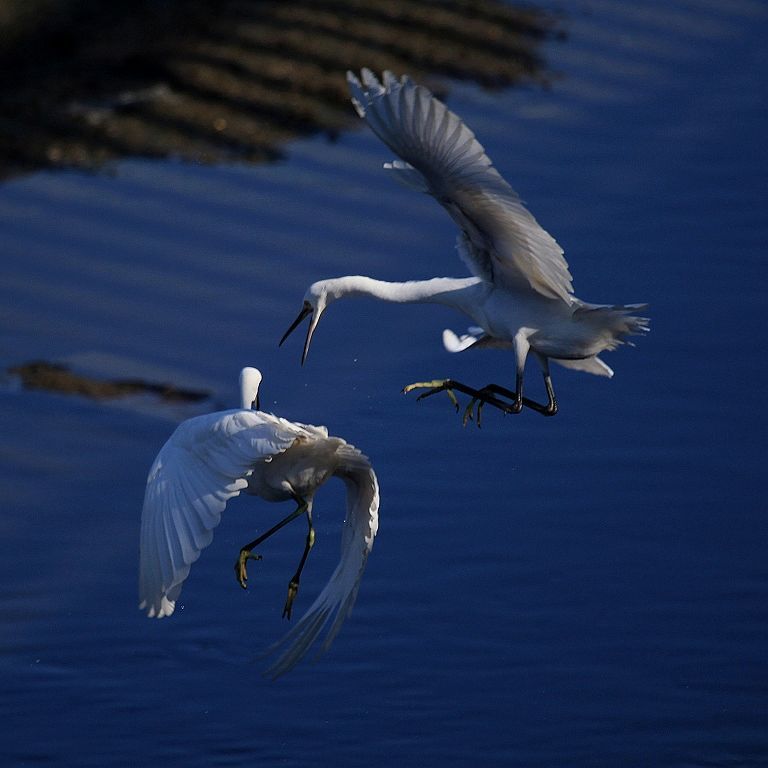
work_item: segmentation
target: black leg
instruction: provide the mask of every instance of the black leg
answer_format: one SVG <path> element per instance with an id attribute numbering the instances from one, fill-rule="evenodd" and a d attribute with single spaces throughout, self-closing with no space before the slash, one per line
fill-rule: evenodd
<path id="1" fill-rule="evenodd" d="M 315 538 L 315 531 L 312 522 L 311 508 L 307 510 L 308 531 L 304 551 L 296 572 L 289 583 L 287 599 L 284 608 L 282 616 L 289 619 L 291 618 L 292 606 L 298 592 L 301 574 L 309 553 L 314 544 Z"/>
<path id="2" fill-rule="evenodd" d="M 545 376 L 545 383 L 549 401 L 547 405 L 544 405 L 525 397 L 521 398 L 521 404 L 546 416 L 551 416 L 556 414 L 558 409 L 550 377 Z M 518 398 L 518 394 L 496 384 L 489 384 L 480 391 L 485 391 L 504 396 L 514 401 Z"/>
<path id="3" fill-rule="evenodd" d="M 558 411 L 558 406 L 549 372 L 547 371 L 544 375 L 544 380 L 548 398 L 548 404 L 545 411 L 543 411 L 544 415 L 549 416 L 555 415 Z"/>
<path id="4" fill-rule="evenodd" d="M 423 388 L 427 390 L 419 395 L 417 400 L 421 400 L 443 391 L 447 392 L 458 409 L 458 403 L 453 394 L 453 390 L 466 394 L 482 405 L 486 404 L 491 405 L 505 413 L 516 414 L 521 412 L 523 405 L 544 415 L 553 415 L 548 406 L 543 405 L 523 396 L 518 392 L 513 392 L 499 385 L 491 384 L 487 385 L 481 389 L 475 389 L 453 379 L 444 379 L 410 384 L 402 390 L 406 394 L 415 389 Z M 465 410 L 464 423 L 471 417 L 471 407 Z M 506 402 L 493 395 L 500 395 L 508 399 L 512 402 Z"/>
<path id="5" fill-rule="evenodd" d="M 236 575 L 236 579 L 243 589 L 247 589 L 247 577 L 246 564 L 249 559 L 260 560 L 261 556 L 257 554 L 252 554 L 252 550 L 272 535 L 290 522 L 306 512 L 308 509 L 308 503 L 296 495 L 295 499 L 298 504 L 296 510 L 275 525 L 266 532 L 248 544 L 241 548 L 239 557 L 234 567 Z"/>

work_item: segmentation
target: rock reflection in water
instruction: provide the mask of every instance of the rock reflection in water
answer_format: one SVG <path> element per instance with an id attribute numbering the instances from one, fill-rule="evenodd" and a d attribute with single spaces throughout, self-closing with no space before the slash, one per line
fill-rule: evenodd
<path id="1" fill-rule="evenodd" d="M 330 137 L 353 120 L 343 75 L 346 68 L 394 69 L 429 83 L 430 74 L 473 80 L 489 88 L 524 82 L 547 82 L 540 50 L 541 41 L 559 33 L 557 19 L 536 9 L 510 5 L 499 0 L 341 0 L 247 1 L 182 0 L 100 3 L 90 0 L 0 1 L 0 103 L 0 178 L 45 167 L 93 168 L 123 156 L 175 156 L 202 162 L 234 160 L 255 162 L 279 158 L 281 142 L 311 132 L 326 131 Z"/>
<path id="2" fill-rule="evenodd" d="M 168 402 L 198 402 L 210 398 L 210 393 L 181 387 L 170 383 L 161 383 L 145 381 L 140 379 L 100 379 L 73 372 L 67 366 L 43 361 L 35 361 L 8 368 L 7 373 L 18 380 L 24 389 L 52 391 L 100 400 L 105 400 L 147 394 Z"/>

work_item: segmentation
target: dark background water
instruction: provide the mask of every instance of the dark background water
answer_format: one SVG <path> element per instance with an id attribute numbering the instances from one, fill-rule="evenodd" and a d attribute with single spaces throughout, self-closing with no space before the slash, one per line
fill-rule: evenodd
<path id="1" fill-rule="evenodd" d="M 546 42 L 543 52 L 556 76 L 551 87 L 485 91 L 467 82 L 450 84 L 449 105 L 471 124 L 497 165 L 567 252 L 579 297 L 595 302 L 651 302 L 651 335 L 605 358 L 617 375 L 610 381 L 558 369 L 554 374 L 562 411 L 555 419 L 486 413 L 482 430 L 463 428 L 445 399 L 415 403 L 398 392 L 409 381 L 448 375 L 480 384 L 511 381 L 513 366 L 508 352 L 448 355 L 439 341 L 442 328 L 464 329 L 464 320 L 445 309 L 348 301 L 328 310 L 303 369 L 298 339 L 276 347 L 311 280 L 354 272 L 394 280 L 465 273 L 453 251 L 454 227 L 434 201 L 399 188 L 379 169 L 389 152 L 365 130 L 304 139 L 283 146 L 285 161 L 269 165 L 196 165 L 174 160 L 123 159 L 107 173 L 44 171 L 6 181 L 0 189 L 3 252 L 0 288 L 0 357 L 6 367 L 37 358 L 65 362 L 86 375 L 139 377 L 212 390 L 215 407 L 235 403 L 237 371 L 246 363 L 265 370 L 263 406 L 289 418 L 327 425 L 372 456 L 382 488 L 381 528 L 353 615 L 328 654 L 273 683 L 261 678 L 259 654 L 286 629 L 279 612 L 304 532 L 300 526 L 272 540 L 246 594 L 234 582 L 231 565 L 239 547 L 283 511 L 249 498 L 232 502 L 213 543 L 194 567 L 173 619 L 151 622 L 135 609 L 138 525 L 146 470 L 175 423 L 200 406 L 161 406 L 144 397 L 106 403 L 9 385 L 0 396 L 0 649 L 0 756 L 7 765 L 261 765 L 760 766 L 768 764 L 768 529 L 761 473 L 765 464 L 764 252 L 766 239 L 766 9 L 761 2 L 622 3 L 573 1 L 562 5 L 568 38 Z M 307 606 L 336 563 L 343 491 L 330 483 L 317 495 L 318 537 L 296 610 Z"/>

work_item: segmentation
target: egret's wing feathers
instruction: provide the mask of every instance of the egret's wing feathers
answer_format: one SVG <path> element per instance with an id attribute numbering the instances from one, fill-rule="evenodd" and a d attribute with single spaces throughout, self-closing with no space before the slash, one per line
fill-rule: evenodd
<path id="1" fill-rule="evenodd" d="M 324 426 L 319 426 L 301 423 L 302 422 L 289 422 L 283 419 L 280 420 L 286 423 L 285 424 L 300 428 L 311 437 L 317 439 L 324 440 L 329 438 L 328 429 Z"/>
<path id="2" fill-rule="evenodd" d="M 401 159 L 384 165 L 407 185 L 432 194 L 446 209 L 462 230 L 458 243 L 459 251 L 472 273 L 486 280 L 509 285 L 527 285 L 546 297 L 570 301 L 572 280 L 561 248 L 525 208 L 518 196 L 498 172 L 471 130 L 425 88 L 414 84 L 405 76 L 399 81 L 389 72 L 384 72 L 382 85 L 369 69 L 361 72 L 362 84 L 351 71 L 347 76 L 355 108 L 375 132 Z"/>
<path id="3" fill-rule="evenodd" d="M 551 361 L 567 368 L 610 378 L 612 378 L 614 374 L 613 370 L 597 356 L 593 356 L 587 358 L 574 360 L 551 358 Z"/>
<path id="4" fill-rule="evenodd" d="M 335 473 L 347 486 L 347 513 L 342 533 L 341 559 L 327 584 L 294 628 L 269 650 L 282 652 L 266 672 L 270 677 L 276 677 L 290 670 L 306 653 L 331 618 L 332 623 L 323 641 L 320 652 L 328 649 L 354 605 L 369 553 L 378 529 L 379 492 L 377 478 L 367 458 L 351 445 L 344 444 L 337 450 L 342 463 Z"/>
<path id="5" fill-rule="evenodd" d="M 233 410 L 196 417 L 181 424 L 160 451 L 149 473 L 141 519 L 139 584 L 140 606 L 151 617 L 163 617 L 173 613 L 176 601 L 192 564 L 213 538 L 213 532 L 228 501 L 247 486 L 247 478 L 258 461 L 285 451 L 301 431 L 285 420 L 255 411 Z"/>
<path id="6" fill-rule="evenodd" d="M 450 329 L 444 329 L 442 336 L 443 345 L 446 351 L 453 353 L 461 352 L 471 348 L 474 349 L 489 348 L 506 349 L 513 348 L 513 342 L 493 337 L 485 333 L 482 328 L 472 326 L 467 331 L 467 332 L 459 336 Z"/>

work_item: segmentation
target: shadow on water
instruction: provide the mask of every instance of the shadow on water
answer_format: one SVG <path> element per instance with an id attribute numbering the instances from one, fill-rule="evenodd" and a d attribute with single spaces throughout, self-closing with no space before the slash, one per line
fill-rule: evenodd
<path id="1" fill-rule="evenodd" d="M 129 156 L 176 157 L 203 162 L 227 160 L 258 162 L 280 158 L 280 142 L 322 130 L 332 138 L 352 118 L 342 71 L 363 66 L 407 73 L 440 89 L 428 76 L 442 75 L 469 80 L 490 88 L 533 82 L 545 84 L 548 77 L 540 49 L 542 42 L 562 33 L 558 20 L 550 14 L 493 0 L 330 0 L 322 1 L 182 0 L 100 3 L 93 0 L 0 0 L 0 109 L 0 179 L 43 168 L 97 168 L 110 161 Z"/>
<path id="2" fill-rule="evenodd" d="M 136 378 L 114 379 L 101 379 L 83 375 L 72 371 L 68 366 L 41 361 L 36 361 L 8 368 L 8 372 L 24 389 L 35 390 L 48 390 L 100 400 L 107 400 L 145 394 L 153 396 L 160 400 L 174 402 L 199 402 L 209 398 L 212 393 L 191 389 L 182 388 L 169 383 L 150 382 Z"/>

